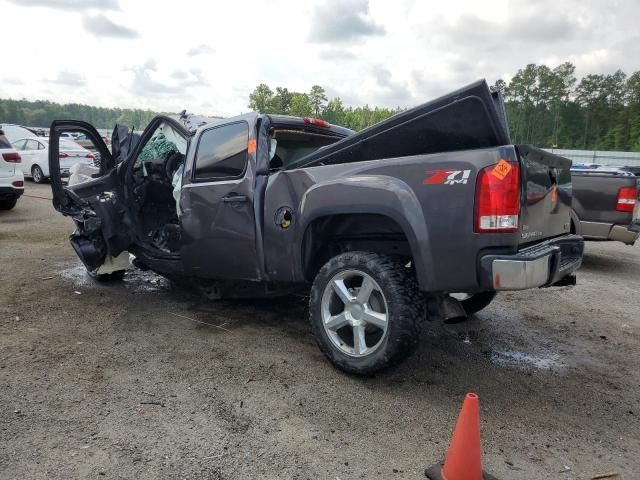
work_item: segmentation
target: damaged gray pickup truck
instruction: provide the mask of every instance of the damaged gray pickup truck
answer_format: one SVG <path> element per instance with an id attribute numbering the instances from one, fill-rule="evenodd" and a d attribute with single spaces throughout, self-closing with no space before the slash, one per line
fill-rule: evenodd
<path id="1" fill-rule="evenodd" d="M 420 322 L 427 317 L 454 316 L 486 308 L 498 291 L 573 284 L 583 256 L 583 238 L 570 234 L 571 190 L 570 160 L 528 146 L 511 144 L 501 97 L 482 81 L 395 116 L 358 133 L 314 119 L 252 113 L 232 118 L 195 122 L 189 117 L 156 117 L 139 137 L 123 127 L 115 127 L 111 153 L 91 124 L 63 119 L 51 124 L 50 172 L 58 172 L 58 143 L 64 131 L 81 132 L 92 138 L 101 155 L 101 173 L 83 183 L 64 187 L 58 174 L 51 174 L 54 208 L 73 218 L 77 228 L 69 240 L 90 274 L 96 278 L 123 278 L 121 259 L 135 255 L 134 266 L 154 271 L 170 279 L 202 288 L 216 298 L 279 295 L 302 289 L 310 294 L 309 317 L 319 347 L 333 363 L 345 371 L 367 375 L 405 357 L 416 347 Z"/>

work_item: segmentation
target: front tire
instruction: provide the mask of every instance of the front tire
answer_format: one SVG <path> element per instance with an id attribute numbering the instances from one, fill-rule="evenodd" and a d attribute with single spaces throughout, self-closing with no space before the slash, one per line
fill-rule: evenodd
<path id="1" fill-rule="evenodd" d="M 32 168 L 32 177 L 34 182 L 38 184 L 40 184 L 45 183 L 46 179 L 46 178 L 40 166 L 36 165 L 35 164 Z"/>
<path id="2" fill-rule="evenodd" d="M 396 363 L 409 356 L 417 347 L 420 322 L 425 318 L 425 305 L 414 275 L 406 266 L 386 255 L 364 252 L 347 252 L 332 258 L 319 271 L 311 289 L 309 309 L 311 327 L 320 349 L 334 365 L 347 372 L 362 375 L 370 374 Z"/>

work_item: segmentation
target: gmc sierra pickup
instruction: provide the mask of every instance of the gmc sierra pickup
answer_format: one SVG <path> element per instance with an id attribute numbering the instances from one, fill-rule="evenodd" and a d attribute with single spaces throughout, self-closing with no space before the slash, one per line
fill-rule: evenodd
<path id="1" fill-rule="evenodd" d="M 572 169 L 573 194 L 572 205 L 572 231 L 582 236 L 587 240 L 604 240 L 619 241 L 632 246 L 640 234 L 640 208 L 638 204 L 638 178 L 630 172 L 618 168 L 602 167 L 593 169 L 586 168 Z"/>
<path id="2" fill-rule="evenodd" d="M 120 126 L 114 130 L 111 153 L 90 124 L 62 119 L 51 124 L 50 172 L 58 172 L 58 140 L 62 132 L 79 131 L 93 139 L 102 158 L 100 175 L 85 183 L 64 187 L 57 173 L 51 176 L 54 208 L 74 219 L 77 228 L 69 240 L 90 274 L 98 279 L 121 278 L 131 252 L 136 266 L 203 289 L 216 298 L 282 294 L 297 289 L 310 289 L 309 313 L 311 326 L 320 348 L 336 366 L 353 373 L 368 374 L 406 357 L 417 344 L 419 323 L 428 316 L 475 312 L 487 306 L 498 291 L 573 284 L 583 256 L 583 238 L 570 234 L 571 190 L 570 161 L 527 145 L 511 145 L 501 97 L 481 81 L 379 123 L 359 133 L 314 119 L 252 113 L 213 121 L 159 116 L 138 136 Z"/>

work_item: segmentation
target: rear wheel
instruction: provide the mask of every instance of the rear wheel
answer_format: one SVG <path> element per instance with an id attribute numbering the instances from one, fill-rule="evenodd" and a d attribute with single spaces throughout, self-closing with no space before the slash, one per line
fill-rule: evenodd
<path id="1" fill-rule="evenodd" d="M 347 372 L 358 374 L 370 374 L 408 357 L 418 344 L 419 326 L 425 315 L 424 301 L 412 272 L 402 264 L 385 255 L 363 252 L 348 252 L 334 257 L 321 268 L 312 286 L 309 306 L 311 327 L 320 349 L 336 366 Z"/>
<path id="2" fill-rule="evenodd" d="M 16 206 L 18 198 L 12 198 L 14 199 L 10 199 L 0 200 L 0 210 L 9 210 L 13 209 Z"/>
<path id="3" fill-rule="evenodd" d="M 34 165 L 31 170 L 32 176 L 34 182 L 40 184 L 45 182 L 46 178 L 40 166 L 36 165 Z"/>

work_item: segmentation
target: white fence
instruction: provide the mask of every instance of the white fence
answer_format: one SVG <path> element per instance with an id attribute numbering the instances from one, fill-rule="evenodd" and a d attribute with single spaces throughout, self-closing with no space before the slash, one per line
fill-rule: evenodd
<path id="1" fill-rule="evenodd" d="M 640 152 L 603 151 L 583 150 L 557 149 L 543 149 L 545 150 L 570 159 L 577 163 L 591 163 L 616 166 L 640 166 Z"/>

